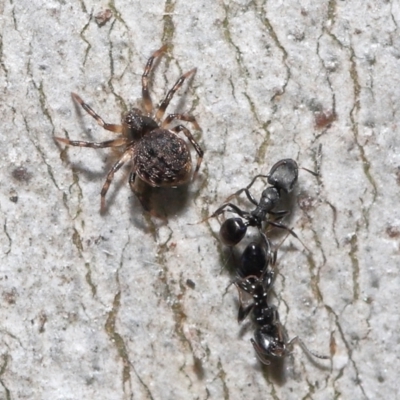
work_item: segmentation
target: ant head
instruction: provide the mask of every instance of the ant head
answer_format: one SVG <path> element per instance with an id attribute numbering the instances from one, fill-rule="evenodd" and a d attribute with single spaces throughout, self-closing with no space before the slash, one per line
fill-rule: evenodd
<path id="1" fill-rule="evenodd" d="M 287 348 L 282 331 L 282 326 L 279 324 L 275 325 L 265 325 L 261 327 L 256 329 L 254 335 L 254 340 L 251 341 L 259 359 L 265 364 L 269 365 L 268 357 L 284 357 L 287 353 Z"/>
<path id="2" fill-rule="evenodd" d="M 292 159 L 285 159 L 277 162 L 271 169 L 268 178 L 268 183 L 273 186 L 286 192 L 290 192 L 293 188 L 297 181 L 298 175 L 298 166 L 296 162 Z"/>

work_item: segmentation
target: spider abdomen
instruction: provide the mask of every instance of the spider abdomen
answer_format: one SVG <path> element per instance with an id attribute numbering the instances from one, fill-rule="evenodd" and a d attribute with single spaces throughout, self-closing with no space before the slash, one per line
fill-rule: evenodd
<path id="1" fill-rule="evenodd" d="M 133 164 L 137 167 L 135 171 L 139 178 L 154 187 L 167 186 L 175 186 L 180 185 L 189 180 L 191 173 L 191 157 L 187 143 L 173 132 L 163 129 L 155 129 L 144 136 L 135 146 Z"/>

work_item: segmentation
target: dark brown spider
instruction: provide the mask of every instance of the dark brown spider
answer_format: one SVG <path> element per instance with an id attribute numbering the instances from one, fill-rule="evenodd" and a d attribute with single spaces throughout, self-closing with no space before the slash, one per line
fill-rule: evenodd
<path id="1" fill-rule="evenodd" d="M 154 60 L 165 52 L 168 45 L 164 45 L 151 56 L 148 60 L 142 76 L 142 96 L 144 111 L 134 107 L 122 118 L 122 125 L 108 124 L 87 104 L 76 94 L 72 93 L 73 99 L 105 129 L 114 133 L 121 134 L 119 138 L 102 142 L 77 141 L 59 137 L 55 137 L 55 139 L 68 145 L 93 148 L 120 147 L 124 149 L 121 156 L 108 173 L 101 191 L 101 211 L 105 210 L 105 197 L 115 173 L 127 162 L 131 162 L 132 166 L 129 178 L 129 182 L 131 189 L 139 199 L 144 208 L 148 210 L 141 193 L 137 189 L 135 183 L 136 176 L 153 187 L 173 187 L 184 184 L 190 179 L 192 167 L 191 155 L 187 143 L 182 138 L 178 137 L 178 133 L 182 132 L 192 144 L 198 155 L 198 159 L 193 177 L 194 179 L 200 167 L 204 153 L 188 129 L 181 124 L 170 129 L 166 129 L 172 121 L 179 120 L 192 123 L 196 130 L 201 130 L 194 116 L 187 114 L 170 114 L 162 121 L 166 109 L 175 93 L 182 85 L 185 80 L 196 72 L 195 68 L 183 74 L 169 91 L 154 114 L 152 101 L 148 89 L 148 78 L 153 68 Z"/>

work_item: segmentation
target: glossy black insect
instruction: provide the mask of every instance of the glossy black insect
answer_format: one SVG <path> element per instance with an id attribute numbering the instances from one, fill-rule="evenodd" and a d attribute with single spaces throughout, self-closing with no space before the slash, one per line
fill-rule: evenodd
<path id="1" fill-rule="evenodd" d="M 154 60 L 166 51 L 168 46 L 164 45 L 151 56 L 148 60 L 142 76 L 142 95 L 144 111 L 134 107 L 124 116 L 120 125 L 106 123 L 97 113 L 76 94 L 72 93 L 73 99 L 105 129 L 114 133 L 120 134 L 119 138 L 99 143 L 95 142 L 77 141 L 59 137 L 54 137 L 58 141 L 72 146 L 89 147 L 97 149 L 101 148 L 118 147 L 122 149 L 122 155 L 107 174 L 106 180 L 101 191 L 101 210 L 105 209 L 105 197 L 115 173 L 126 163 L 130 162 L 132 166 L 129 181 L 130 187 L 139 199 L 146 210 L 147 208 L 142 195 L 135 184 L 137 178 L 153 187 L 174 187 L 185 183 L 190 179 L 192 168 L 191 155 L 186 141 L 179 137 L 178 133 L 183 133 L 197 152 L 198 158 L 194 176 L 195 177 L 200 167 L 203 157 L 203 151 L 188 129 L 182 125 L 178 125 L 172 128 L 168 128 L 172 121 L 178 120 L 192 123 L 195 130 L 201 130 L 194 116 L 187 114 L 170 114 L 163 119 L 166 110 L 175 92 L 181 87 L 185 80 L 194 74 L 196 69 L 191 70 L 180 77 L 169 91 L 157 110 L 153 113 L 153 106 L 148 87 L 149 76 L 153 68 Z"/>
<path id="2" fill-rule="evenodd" d="M 250 339 L 252 344 L 260 361 L 264 364 L 269 365 L 271 357 L 283 357 L 289 354 L 294 344 L 299 343 L 304 350 L 309 354 L 320 359 L 328 359 L 329 357 L 320 355 L 313 352 L 308 349 L 300 338 L 296 336 L 290 340 L 288 340 L 285 330 L 280 321 L 278 310 L 274 305 L 269 305 L 268 300 L 268 296 L 274 281 L 274 269 L 265 268 L 259 277 L 253 276 L 251 285 L 243 285 L 239 282 L 235 283 L 239 291 L 239 306 L 238 321 L 241 322 L 251 313 L 252 313 L 256 328 L 254 334 L 254 339 Z M 252 295 L 254 301 L 249 305 L 244 308 L 242 300 L 242 290 Z"/>
<path id="3" fill-rule="evenodd" d="M 285 159 L 277 162 L 271 169 L 268 175 L 259 175 L 255 176 L 248 186 L 239 190 L 228 198 L 226 203 L 216 210 L 211 217 L 217 216 L 226 211 L 226 209 L 240 216 L 226 219 L 221 226 L 220 231 L 220 236 L 223 243 L 229 246 L 234 246 L 242 240 L 249 226 L 258 228 L 261 232 L 263 223 L 288 230 L 291 234 L 297 238 L 297 235 L 289 228 L 278 221 L 289 212 L 286 210 L 274 211 L 281 198 L 281 191 L 290 192 L 296 183 L 298 178 L 298 165 L 293 159 Z M 232 198 L 242 193 L 244 191 L 247 197 L 256 207 L 252 212 L 244 211 L 234 204 L 229 202 Z M 269 185 L 262 193 L 258 203 L 249 190 L 257 179 L 261 177 L 267 178 Z M 269 220 L 268 215 L 274 216 L 275 221 Z"/>
<path id="4" fill-rule="evenodd" d="M 261 245 L 260 243 L 254 242 L 250 242 L 245 249 L 242 254 L 240 258 L 240 263 L 237 269 L 238 277 L 245 278 L 249 276 L 255 276 L 260 277 L 266 268 L 271 258 L 270 256 L 271 252 L 269 241 L 265 239 L 266 246 Z"/>
<path id="5" fill-rule="evenodd" d="M 256 352 L 257 356 L 262 363 L 267 365 L 271 364 L 269 358 L 274 357 L 285 357 L 289 352 L 289 350 L 295 341 L 300 339 L 296 338 L 289 341 L 287 340 L 287 336 L 279 318 L 279 314 L 275 306 L 272 306 L 262 309 L 262 316 L 259 318 L 263 320 L 263 324 L 259 324 L 255 330 L 254 335 L 254 339 L 250 340 Z M 321 358 L 325 358 L 322 355 Z"/>
<path id="6" fill-rule="evenodd" d="M 269 266 L 273 266 L 276 260 L 277 250 L 273 251 L 271 249 L 271 245 L 266 235 L 261 232 L 262 243 L 252 242 L 249 243 L 241 255 L 239 264 L 236 269 L 238 279 L 233 282 L 237 287 L 252 295 L 255 283 L 262 279 L 270 282 L 271 285 L 273 276 L 271 272 L 268 271 Z M 239 309 L 239 322 L 241 319 Z"/>

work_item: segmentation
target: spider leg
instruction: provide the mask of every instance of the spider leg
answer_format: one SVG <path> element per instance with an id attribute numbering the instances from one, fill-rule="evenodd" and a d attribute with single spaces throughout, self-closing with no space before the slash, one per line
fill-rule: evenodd
<path id="1" fill-rule="evenodd" d="M 136 172 L 132 171 L 129 176 L 129 184 L 132 191 L 133 192 L 135 192 L 134 185 L 136 177 Z"/>
<path id="2" fill-rule="evenodd" d="M 172 131 L 176 133 L 183 132 L 184 134 L 188 139 L 191 143 L 195 149 L 198 155 L 197 163 L 193 177 L 193 179 L 195 179 L 199 170 L 201 163 L 203 158 L 204 152 L 201 148 L 188 129 L 182 125 L 179 125 L 172 129 Z"/>
<path id="3" fill-rule="evenodd" d="M 80 141 L 70 140 L 65 138 L 59 137 L 54 137 L 54 139 L 58 141 L 72 146 L 87 147 L 98 149 L 101 148 L 113 147 L 117 147 L 125 145 L 127 143 L 127 139 L 125 138 L 121 138 L 113 140 L 110 140 L 102 142 L 94 142 Z"/>
<path id="4" fill-rule="evenodd" d="M 153 68 L 154 59 L 158 57 L 163 53 L 164 53 L 168 46 L 164 44 L 161 48 L 154 52 L 150 58 L 149 58 L 145 67 L 144 72 L 142 76 L 142 94 L 143 104 L 147 114 L 151 115 L 153 107 L 152 102 L 148 88 L 148 77 L 151 72 Z"/>
<path id="5" fill-rule="evenodd" d="M 129 184 L 132 192 L 133 192 L 140 202 L 144 210 L 148 212 L 151 212 L 149 204 L 147 200 L 147 198 L 144 191 L 146 189 L 145 184 L 144 182 L 140 180 L 141 179 L 136 180 L 136 171 L 132 170 L 129 176 Z"/>
<path id="6" fill-rule="evenodd" d="M 91 107 L 82 100 L 80 96 L 75 93 L 71 93 L 71 94 L 73 98 L 77 103 L 81 105 L 84 110 L 95 119 L 100 126 L 109 131 L 116 133 L 122 133 L 123 129 L 122 125 L 110 124 L 105 122 Z"/>
<path id="7" fill-rule="evenodd" d="M 174 120 L 178 120 L 185 121 L 192 123 L 195 129 L 201 131 L 201 129 L 194 116 L 186 114 L 177 114 L 173 113 L 175 114 L 169 114 L 161 124 L 161 128 L 165 128 L 166 127 Z"/>
<path id="8" fill-rule="evenodd" d="M 143 208 L 147 211 L 148 211 L 148 206 L 144 201 L 143 196 L 140 192 L 135 185 L 136 179 L 136 174 L 135 170 L 132 170 L 129 176 L 129 185 L 131 190 L 136 196 L 139 200 Z"/>
<path id="9" fill-rule="evenodd" d="M 160 121 L 164 115 L 165 111 L 171 100 L 176 91 L 181 87 L 185 80 L 196 72 L 197 68 L 195 68 L 191 70 L 182 75 L 176 82 L 172 88 L 173 89 L 170 89 L 165 98 L 160 105 L 156 113 L 155 118 L 156 121 Z"/>
<path id="10" fill-rule="evenodd" d="M 106 179 L 101 191 L 101 211 L 105 211 L 105 197 L 110 185 L 115 173 L 116 172 L 127 162 L 131 160 L 133 155 L 133 150 L 134 149 L 130 148 L 126 151 L 125 151 L 121 158 L 116 162 L 108 173 Z"/>

